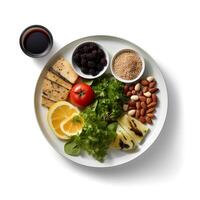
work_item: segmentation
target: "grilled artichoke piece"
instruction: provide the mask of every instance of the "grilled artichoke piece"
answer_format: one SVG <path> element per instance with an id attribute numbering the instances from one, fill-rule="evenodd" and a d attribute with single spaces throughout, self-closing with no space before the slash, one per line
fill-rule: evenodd
<path id="1" fill-rule="evenodd" d="M 146 125 L 142 123 L 138 120 L 130 116 L 128 116 L 128 117 L 130 121 L 136 129 L 140 130 L 141 131 L 143 136 L 147 136 L 145 135 L 147 134 L 149 129 Z"/>
<path id="2" fill-rule="evenodd" d="M 116 132 L 117 134 L 115 139 L 111 146 L 112 148 L 124 150 L 126 151 L 135 149 L 137 147 L 134 142 L 133 137 L 129 134 L 119 125 L 118 124 Z"/>
<path id="3" fill-rule="evenodd" d="M 134 118 L 127 115 L 122 116 L 119 120 L 118 118 L 118 121 L 121 126 L 128 134 L 132 136 L 134 143 L 137 144 L 141 143 L 144 138 L 146 135 L 148 131 L 149 130 L 147 126 L 143 124 L 139 121 Z"/>

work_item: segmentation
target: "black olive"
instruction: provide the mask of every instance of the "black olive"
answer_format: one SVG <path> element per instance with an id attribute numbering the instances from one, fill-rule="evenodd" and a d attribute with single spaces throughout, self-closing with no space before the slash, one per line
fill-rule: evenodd
<path id="1" fill-rule="evenodd" d="M 94 69 L 90 68 L 92 69 L 89 69 L 89 74 L 91 74 L 93 76 L 97 75 L 98 71 L 97 73 Z"/>
<path id="2" fill-rule="evenodd" d="M 90 43 L 90 49 L 93 50 L 98 49 L 98 48 L 97 44 L 93 43 Z"/>
<path id="3" fill-rule="evenodd" d="M 83 67 L 87 67 L 87 60 L 83 58 L 82 60 L 81 58 L 81 66 Z"/>
<path id="4" fill-rule="evenodd" d="M 102 49 L 98 49 L 98 51 L 97 51 L 99 56 L 102 57 L 105 55 L 103 50 Z"/>
<path id="5" fill-rule="evenodd" d="M 88 74 L 89 73 L 89 69 L 85 67 L 81 67 L 81 70 L 84 74 Z"/>
<path id="6" fill-rule="evenodd" d="M 95 54 L 89 53 L 86 55 L 86 58 L 89 60 L 93 60 L 95 58 L 94 55 Z"/>
<path id="7" fill-rule="evenodd" d="M 105 57 L 103 57 L 102 59 L 101 57 L 100 63 L 104 66 L 108 65 L 107 64 L 107 61 Z"/>
<path id="8" fill-rule="evenodd" d="M 88 46 L 84 46 L 83 49 L 84 53 L 88 53 L 89 51 L 89 50 Z"/>
<path id="9" fill-rule="evenodd" d="M 98 52 L 97 50 L 92 50 L 92 54 L 93 54 L 95 58 Z"/>
<path id="10" fill-rule="evenodd" d="M 98 64 L 97 67 L 97 69 L 99 72 L 103 70 L 104 67 L 102 65 Z"/>
<path id="11" fill-rule="evenodd" d="M 83 59 L 87 58 L 87 54 L 85 53 L 84 53 L 80 55 L 81 59 Z"/>
<path id="12" fill-rule="evenodd" d="M 81 62 L 80 61 L 80 54 L 79 53 L 75 53 L 77 54 L 73 55 L 73 60 L 77 63 Z"/>
<path id="13" fill-rule="evenodd" d="M 74 55 L 78 53 L 80 53 L 80 51 L 78 47 L 77 50 L 76 48 L 73 54 Z"/>
<path id="14" fill-rule="evenodd" d="M 99 54 L 97 54 L 95 60 L 97 63 L 100 63 L 101 57 Z"/>
<path id="15" fill-rule="evenodd" d="M 95 62 L 91 61 L 88 61 L 88 64 L 87 64 L 89 68 L 94 68 L 95 66 Z"/>
<path id="16" fill-rule="evenodd" d="M 82 47 L 78 49 L 80 53 L 84 53 L 84 49 Z"/>

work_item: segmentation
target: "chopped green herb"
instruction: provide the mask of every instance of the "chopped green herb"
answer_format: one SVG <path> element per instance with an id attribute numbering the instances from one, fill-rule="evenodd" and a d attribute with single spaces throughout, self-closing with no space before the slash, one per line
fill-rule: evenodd
<path id="1" fill-rule="evenodd" d="M 72 138 L 65 146 L 65 152 L 71 155 L 80 155 L 80 149 L 85 150 L 97 160 L 102 162 L 107 154 L 107 151 L 114 140 L 116 136 L 117 123 L 117 119 L 122 115 L 123 111 L 122 107 L 124 98 L 123 92 L 123 88 L 124 84 L 115 79 L 108 75 L 103 76 L 94 80 L 92 84 L 92 87 L 95 93 L 96 102 L 85 108 L 81 114 L 84 120 L 84 126 L 81 134 L 77 136 Z"/>

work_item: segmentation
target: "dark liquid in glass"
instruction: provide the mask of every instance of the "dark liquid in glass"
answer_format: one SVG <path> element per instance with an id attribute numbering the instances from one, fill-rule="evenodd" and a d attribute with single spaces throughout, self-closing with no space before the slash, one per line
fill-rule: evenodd
<path id="1" fill-rule="evenodd" d="M 47 34 L 40 30 L 34 30 L 34 31 L 28 34 L 27 35 L 24 40 L 24 46 L 26 50 L 34 54 L 39 54 L 44 52 L 48 47 L 50 43 L 50 40 Z"/>
<path id="2" fill-rule="evenodd" d="M 23 51 L 28 55 L 32 57 L 40 57 L 46 55 L 50 50 L 52 46 L 53 41 L 51 33 L 44 27 L 37 25 L 39 26 L 32 26 L 26 29 L 22 34 L 20 40 L 20 44 Z"/>

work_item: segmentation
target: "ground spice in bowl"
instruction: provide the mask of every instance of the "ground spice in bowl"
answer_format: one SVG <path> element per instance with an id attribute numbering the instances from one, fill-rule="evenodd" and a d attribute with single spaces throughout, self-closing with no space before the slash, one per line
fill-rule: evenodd
<path id="1" fill-rule="evenodd" d="M 126 80 L 123 82 L 135 80 L 141 73 L 144 69 L 144 61 L 142 57 L 135 51 L 130 49 L 124 49 L 126 50 L 122 50 L 115 55 L 113 59 L 112 66 L 112 70 L 113 74 L 117 79 L 117 77 L 121 79 L 121 81 Z"/>

